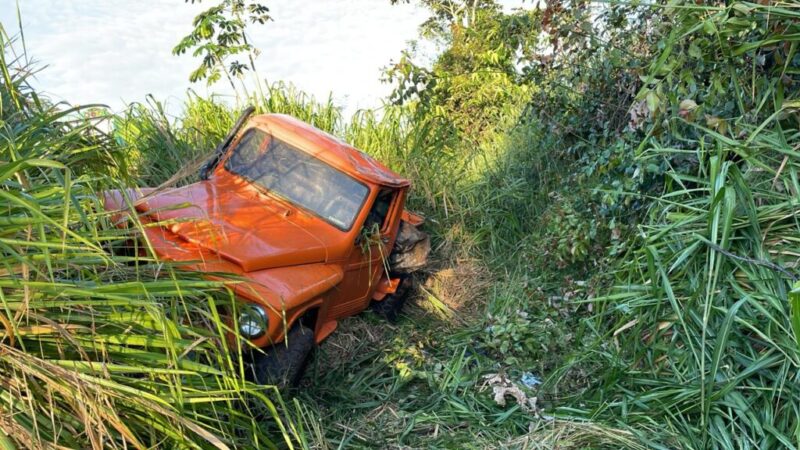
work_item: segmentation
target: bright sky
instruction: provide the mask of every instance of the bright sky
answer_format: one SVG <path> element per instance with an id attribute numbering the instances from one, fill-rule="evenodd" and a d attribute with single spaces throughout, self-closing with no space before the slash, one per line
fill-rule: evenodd
<path id="1" fill-rule="evenodd" d="M 27 52 L 44 69 L 37 74 L 35 86 L 55 100 L 67 100 L 74 104 L 104 103 L 119 111 L 127 102 L 144 101 L 147 94 L 168 102 L 170 111 L 179 109 L 188 87 L 204 95 L 209 92 L 204 82 L 191 84 L 187 78 L 198 62 L 188 55 L 172 56 L 171 49 L 191 28 L 191 19 L 211 2 L 193 4 L 178 0 L 19 0 Z M 417 27 L 429 16 L 425 10 L 415 5 L 391 5 L 389 0 L 264 0 L 275 20 L 263 26 L 253 25 L 249 32 L 254 44 L 261 52 L 256 64 L 260 74 L 271 81 L 285 80 L 322 99 L 332 92 L 336 101 L 350 112 L 360 108 L 377 107 L 392 88 L 380 82 L 381 69 L 398 57 L 409 41 L 417 38 Z M 15 0 L 0 0 L 0 21 L 9 34 L 18 34 Z M 211 91 L 228 93 L 227 83 L 218 83 Z M 506 0 L 506 4 L 521 3 L 521 0 Z"/>

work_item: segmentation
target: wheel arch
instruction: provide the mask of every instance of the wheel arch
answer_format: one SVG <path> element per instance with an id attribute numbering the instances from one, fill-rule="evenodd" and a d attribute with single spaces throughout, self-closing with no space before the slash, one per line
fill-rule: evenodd
<path id="1" fill-rule="evenodd" d="M 320 311 L 323 306 L 323 299 L 320 297 L 303 305 L 286 317 L 286 326 L 278 338 L 275 342 L 278 342 L 283 340 L 287 332 L 292 329 L 295 325 L 299 323 L 306 327 L 311 329 L 316 335 L 318 327 L 320 324 Z"/>

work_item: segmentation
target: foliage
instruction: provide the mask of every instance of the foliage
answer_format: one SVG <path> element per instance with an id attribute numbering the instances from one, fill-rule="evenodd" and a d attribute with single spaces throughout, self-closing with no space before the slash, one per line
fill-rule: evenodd
<path id="1" fill-rule="evenodd" d="M 288 446 L 301 437 L 278 412 L 273 390 L 246 382 L 226 324 L 216 308 L 236 307 L 220 282 L 210 282 L 147 257 L 122 256 L 113 251 L 135 237 L 140 222 L 125 231 L 112 226 L 98 197 L 100 191 L 115 185 L 127 174 L 121 150 L 96 124 L 107 117 L 49 102 L 28 86 L 31 68 L 23 65 L 1 31 L 4 49 L 0 61 L 0 136 L 0 207 L 4 212 L 0 225 L 0 391 L 4 406 L 0 419 L 0 443 L 6 448 L 130 448 L 166 447 L 199 448 L 274 447 L 282 441 Z M 263 410 L 271 420 L 261 427 L 254 412 Z"/>
<path id="2" fill-rule="evenodd" d="M 532 45 L 520 82 L 533 96 L 518 125 L 504 138 L 482 136 L 480 152 L 487 153 L 486 139 L 505 146 L 493 163 L 480 167 L 490 187 L 477 189 L 469 209 L 462 224 L 487 255 L 507 271 L 530 252 L 547 252 L 557 258 L 531 258 L 528 269 L 548 295 L 555 290 L 548 281 L 569 274 L 601 272 L 567 301 L 574 317 L 559 319 L 559 327 L 574 327 L 581 336 L 574 349 L 559 356 L 561 366 L 550 374 L 545 387 L 557 412 L 612 422 L 657 445 L 714 448 L 797 446 L 798 349 L 792 319 L 797 314 L 788 301 L 791 276 L 780 266 L 794 267 L 789 246 L 797 240 L 796 212 L 797 103 L 795 91 L 798 61 L 794 40 L 798 16 L 791 7 L 734 2 L 725 6 L 612 5 L 592 10 L 585 2 L 549 2 L 545 9 L 529 16 L 543 34 Z M 521 324 L 515 314 L 528 300 L 523 296 L 491 296 L 489 303 L 503 336 L 484 336 L 500 361 L 510 354 L 519 362 L 541 354 L 525 341 L 534 324 Z M 401 89 L 422 106 L 446 104 L 435 96 L 437 85 L 450 72 L 435 75 L 438 59 L 431 69 L 412 68 L 397 76 Z M 515 196 L 500 196 L 497 188 L 516 181 Z M 453 123 L 459 108 L 439 113 Z M 545 307 L 526 308 L 540 321 Z M 583 380 L 577 390 L 560 391 L 559 386 L 572 386 L 575 380 Z M 524 249 L 521 253 L 498 241 L 507 241 Z M 616 286 L 609 292 L 604 288 L 614 276 Z M 551 343 L 561 336 L 544 337 Z"/>
<path id="3" fill-rule="evenodd" d="M 545 252 L 550 255 L 554 256 L 560 265 L 566 265 L 584 262 L 603 253 L 604 240 L 598 233 L 598 228 L 602 227 L 602 222 L 597 219 L 595 215 L 584 213 L 589 208 L 577 206 L 581 203 L 573 198 L 566 198 L 556 193 L 551 199 L 553 203 L 542 220 L 545 226 L 543 239 Z"/>
<path id="4" fill-rule="evenodd" d="M 180 55 L 192 50 L 193 57 L 202 57 L 200 65 L 189 76 L 191 82 L 206 80 L 209 86 L 219 80 L 224 73 L 235 92 L 236 88 L 232 78 L 240 76 L 247 70 L 256 70 L 254 60 L 258 50 L 249 42 L 246 32 L 247 21 L 263 25 L 270 21 L 269 9 L 260 1 L 246 0 L 219 0 L 216 4 L 197 15 L 193 21 L 193 30 L 174 47 L 173 54 Z M 247 55 L 248 62 L 241 62 L 237 59 L 230 60 L 238 55 Z M 193 4 L 203 0 L 184 0 Z"/>
<path id="5" fill-rule="evenodd" d="M 786 32 L 797 29 L 799 17 L 793 9 L 734 2 L 724 7 L 664 9 L 671 30 L 655 46 L 661 51 L 653 58 L 632 107 L 644 112 L 643 127 L 648 131 L 639 144 L 622 146 L 637 167 L 653 167 L 647 171 L 658 178 L 649 191 L 655 196 L 643 205 L 646 212 L 626 254 L 620 260 L 617 284 L 612 291 L 594 300 L 600 314 L 587 326 L 601 331 L 595 351 L 607 368 L 596 373 L 597 383 L 578 401 L 592 404 L 586 415 L 608 418 L 630 426 L 661 424 L 672 437 L 667 442 L 689 448 L 796 447 L 800 413 L 797 407 L 800 353 L 792 328 L 789 292 L 795 263 L 790 246 L 799 237 L 796 220 L 798 122 L 795 110 L 796 92 L 785 89 L 796 82 L 800 60 L 795 54 L 796 39 Z M 644 171 L 636 171 L 631 178 L 643 180 Z M 766 55 L 780 63 L 769 64 Z"/>
<path id="6" fill-rule="evenodd" d="M 524 311 L 518 311 L 514 314 L 502 315 L 495 318 L 489 317 L 490 325 L 487 329 L 485 345 L 497 353 L 501 361 L 506 364 L 515 366 L 520 363 L 518 356 L 523 355 L 527 356 L 537 352 L 540 342 L 549 340 L 547 335 L 543 335 L 534 322 L 530 320 L 528 313 Z"/>
<path id="7" fill-rule="evenodd" d="M 503 14 L 498 4 L 490 0 L 448 1 L 423 1 L 432 11 L 432 16 L 420 29 L 424 37 L 445 42 L 447 46 L 429 69 L 414 62 L 411 54 L 406 52 L 397 63 L 386 70 L 386 80 L 397 84 L 392 99 L 395 103 L 416 102 L 419 114 L 444 118 L 472 145 L 483 142 L 493 134 L 501 131 L 515 120 L 527 94 L 526 87 L 522 84 L 516 66 L 520 58 L 518 54 L 527 48 L 533 32 L 532 12 L 520 12 L 510 15 Z"/>

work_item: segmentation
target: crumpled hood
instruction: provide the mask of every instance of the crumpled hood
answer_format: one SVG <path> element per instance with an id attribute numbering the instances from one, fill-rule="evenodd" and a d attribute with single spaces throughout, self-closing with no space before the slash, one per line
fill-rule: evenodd
<path id="1" fill-rule="evenodd" d="M 246 272 L 304 264 L 328 262 L 332 227 L 323 221 L 297 208 L 292 207 L 262 193 L 245 181 L 230 176 L 165 191 L 148 198 L 136 207 L 143 215 L 162 221 L 164 227 L 187 241 L 214 252 L 239 266 Z"/>

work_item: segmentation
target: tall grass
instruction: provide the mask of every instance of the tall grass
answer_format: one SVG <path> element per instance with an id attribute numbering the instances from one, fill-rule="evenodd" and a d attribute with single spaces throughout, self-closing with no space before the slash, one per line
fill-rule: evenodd
<path id="1" fill-rule="evenodd" d="M 709 34 L 717 37 L 703 50 L 709 59 L 729 54 L 714 74 L 718 83 L 734 88 L 728 98 L 737 105 L 721 127 L 713 120 L 673 119 L 666 138 L 646 140 L 637 158 L 642 164 L 667 164 L 662 195 L 653 198 L 628 254 L 622 259 L 615 290 L 594 300 L 600 313 L 590 327 L 607 332 L 583 359 L 599 356 L 607 362 L 594 387 L 580 402 L 590 400 L 594 408 L 586 413 L 632 426 L 661 427 L 669 445 L 690 448 L 797 448 L 800 444 L 800 348 L 791 324 L 793 312 L 787 297 L 797 273 L 797 244 L 800 240 L 798 172 L 800 168 L 800 135 L 797 118 L 797 90 L 784 90 L 785 76 L 797 77 L 798 65 L 795 53 L 799 38 L 783 31 L 797 28 L 800 15 L 792 8 L 737 3 L 721 8 L 689 8 L 675 13 L 677 26 L 659 61 L 667 60 L 670 51 L 701 41 Z M 775 50 L 776 41 L 790 56 L 771 71 L 762 67 L 758 56 Z"/>
<path id="2" fill-rule="evenodd" d="M 134 231 L 119 230 L 111 225 L 98 197 L 100 191 L 117 183 L 115 178 L 128 172 L 119 147 L 79 110 L 41 98 L 27 83 L 32 70 L 18 55 L 0 28 L 3 51 L 0 61 L 0 204 L 0 360 L 0 445 L 7 448 L 222 448 L 292 446 L 300 436 L 279 414 L 270 389 L 246 383 L 224 320 L 220 318 L 217 307 L 233 300 L 222 286 L 148 258 L 115 256 L 109 250 L 134 237 Z M 255 411 L 267 411 L 261 419 Z"/>
<path id="3" fill-rule="evenodd" d="M 224 97 L 203 98 L 190 91 L 179 118 L 171 117 L 163 103 L 150 96 L 145 103 L 132 103 L 126 111 L 113 119 L 113 134 L 118 144 L 126 149 L 126 163 L 131 169 L 131 177 L 143 185 L 153 186 L 161 184 L 186 168 L 187 162 L 205 160 L 230 129 L 243 106 L 227 104 Z M 335 132 L 341 129 L 342 116 L 340 109 L 334 105 L 330 98 L 325 102 L 320 102 L 286 83 L 274 83 L 261 86 L 257 93 L 243 100 L 244 105 L 255 105 L 257 114 L 274 112 L 292 115 L 328 132 Z M 198 180 L 194 174 L 188 174 L 179 182 L 186 183 Z"/>

